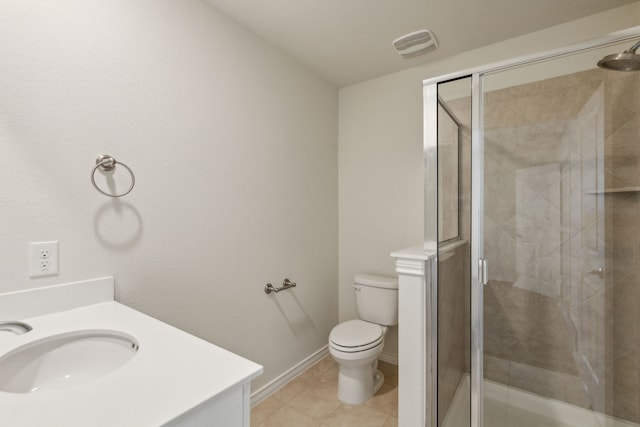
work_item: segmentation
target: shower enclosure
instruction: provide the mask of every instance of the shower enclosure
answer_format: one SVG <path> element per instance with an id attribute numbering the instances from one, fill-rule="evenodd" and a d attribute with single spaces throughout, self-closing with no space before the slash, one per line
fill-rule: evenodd
<path id="1" fill-rule="evenodd" d="M 547 426 L 570 427 L 638 426 L 640 422 L 640 73 L 600 70 L 595 64 L 605 55 L 623 51 L 640 38 L 640 27 L 599 40 L 534 57 L 529 57 L 425 81 L 425 250 L 438 252 L 433 265 L 431 332 L 437 331 L 426 366 L 432 377 L 426 424 L 431 427 L 522 427 Z"/>

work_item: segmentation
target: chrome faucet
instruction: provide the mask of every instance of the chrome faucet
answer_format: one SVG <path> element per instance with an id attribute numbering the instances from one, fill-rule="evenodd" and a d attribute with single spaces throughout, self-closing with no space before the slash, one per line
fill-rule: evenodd
<path id="1" fill-rule="evenodd" d="M 15 334 L 23 334 L 28 332 L 32 330 L 31 326 L 25 323 L 17 321 L 0 321 L 0 332 L 3 331 L 13 332 Z"/>

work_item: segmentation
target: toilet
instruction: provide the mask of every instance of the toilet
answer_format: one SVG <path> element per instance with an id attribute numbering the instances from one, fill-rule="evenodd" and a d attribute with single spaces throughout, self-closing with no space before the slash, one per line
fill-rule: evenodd
<path id="1" fill-rule="evenodd" d="M 338 386 L 338 399 L 347 404 L 360 404 L 370 399 L 380 388 L 384 382 L 384 375 L 377 369 L 378 358 L 382 352 L 385 337 L 389 326 L 398 325 L 398 282 L 397 278 L 365 274 L 357 274 L 354 278 L 354 287 L 356 294 L 356 305 L 360 319 L 343 322 L 332 329 L 329 338 L 329 352 L 339 365 Z"/>

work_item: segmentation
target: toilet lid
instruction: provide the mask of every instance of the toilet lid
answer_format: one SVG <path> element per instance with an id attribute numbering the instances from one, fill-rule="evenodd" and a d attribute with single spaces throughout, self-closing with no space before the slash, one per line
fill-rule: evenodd
<path id="1" fill-rule="evenodd" d="M 353 348 L 354 349 L 372 344 L 376 344 L 383 339 L 383 330 L 380 325 L 367 322 L 360 320 L 351 320 L 337 325 L 331 332 L 329 337 L 331 342 L 341 347 Z"/>

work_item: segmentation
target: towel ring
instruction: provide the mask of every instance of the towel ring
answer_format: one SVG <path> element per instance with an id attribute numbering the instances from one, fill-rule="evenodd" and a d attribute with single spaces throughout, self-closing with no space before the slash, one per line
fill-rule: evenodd
<path id="1" fill-rule="evenodd" d="M 91 181 L 94 187 L 101 193 L 106 196 L 115 198 L 119 197 L 123 197 L 131 192 L 135 185 L 135 176 L 133 172 L 125 163 L 119 162 L 115 159 L 109 155 L 100 155 L 96 160 L 96 165 L 93 169 L 91 173 Z M 131 185 L 128 190 L 121 194 L 111 194 L 106 192 L 99 188 L 95 181 L 95 174 L 99 167 L 104 172 L 114 170 L 117 164 L 122 165 L 129 173 L 131 177 Z"/>

